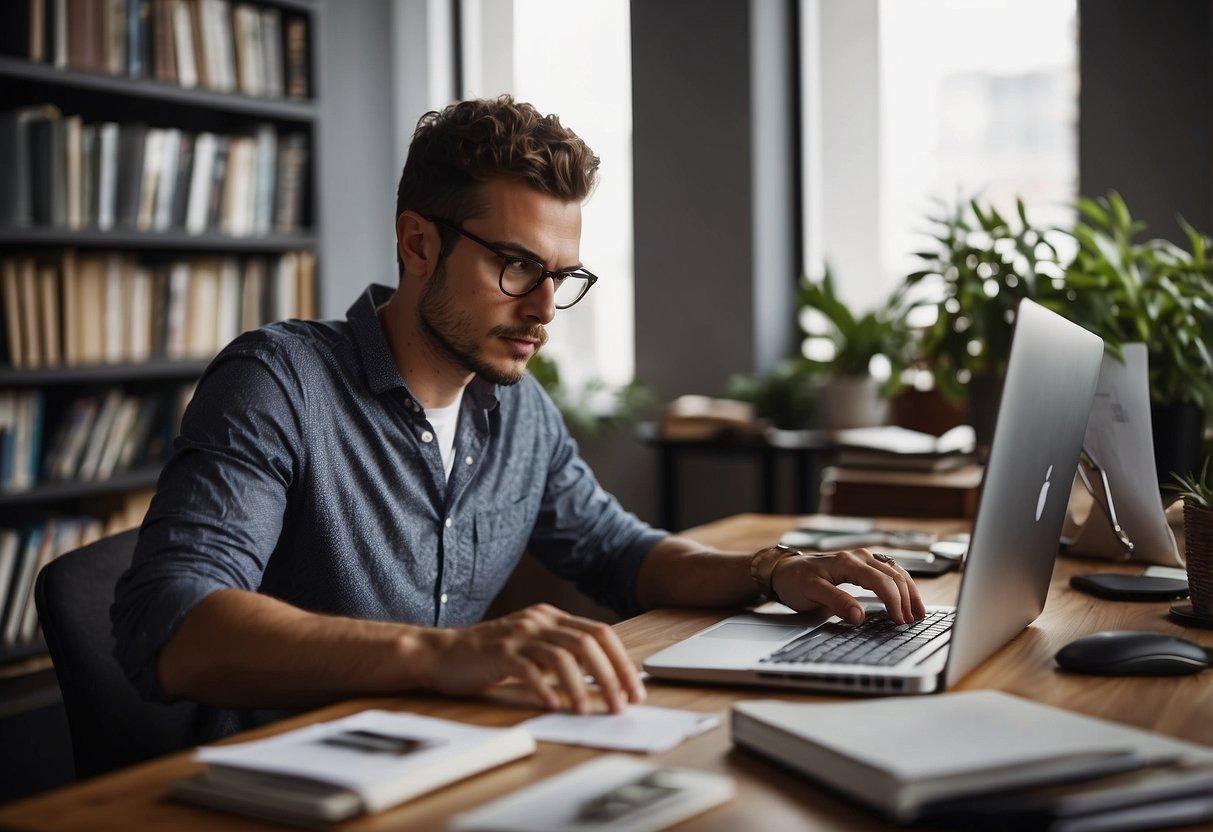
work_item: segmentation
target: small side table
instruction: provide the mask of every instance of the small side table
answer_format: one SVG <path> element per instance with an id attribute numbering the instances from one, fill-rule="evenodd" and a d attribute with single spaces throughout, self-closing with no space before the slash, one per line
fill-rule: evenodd
<path id="1" fill-rule="evenodd" d="M 831 467 L 823 470 L 821 486 L 822 513 L 859 516 L 897 516 L 921 518 L 961 517 L 972 520 L 975 516 L 983 471 L 982 465 L 972 464 L 951 471 L 941 472 L 917 472 Z"/>
<path id="2" fill-rule="evenodd" d="M 758 459 L 761 467 L 760 511 L 768 514 L 777 513 L 777 481 L 780 458 L 790 458 L 794 466 L 794 488 L 795 512 L 812 513 L 816 510 L 822 467 L 835 448 L 831 432 L 822 430 L 784 430 L 769 428 L 760 434 L 728 435 L 706 440 L 669 439 L 662 437 L 659 422 L 648 421 L 637 424 L 636 435 L 644 443 L 657 449 L 659 456 L 658 490 L 659 500 L 659 524 L 666 529 L 679 529 L 680 465 L 686 454 L 697 454 L 711 456 L 740 455 Z"/>

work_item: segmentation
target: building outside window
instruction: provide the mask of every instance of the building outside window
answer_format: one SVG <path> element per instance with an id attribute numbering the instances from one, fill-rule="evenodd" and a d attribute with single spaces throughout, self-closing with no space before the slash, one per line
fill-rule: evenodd
<path id="1" fill-rule="evenodd" d="M 1015 196 L 1023 197 L 1033 221 L 1064 224 L 1074 215 L 1071 204 L 1077 195 L 1077 122 L 1078 86 L 1076 0 L 802 0 L 802 66 L 806 272 L 818 276 L 828 261 L 845 299 L 857 307 L 878 304 L 915 265 L 912 253 L 922 248 L 925 218 L 939 198 L 947 202 L 977 194 L 1013 214 Z"/>

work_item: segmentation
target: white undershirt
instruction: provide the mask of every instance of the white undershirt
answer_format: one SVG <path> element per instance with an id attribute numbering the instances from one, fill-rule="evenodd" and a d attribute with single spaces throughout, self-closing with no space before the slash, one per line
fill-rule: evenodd
<path id="1" fill-rule="evenodd" d="M 454 455 L 454 444 L 463 389 L 461 388 L 452 404 L 441 408 L 426 408 L 425 413 L 427 418 L 434 430 L 443 464 L 445 475 L 448 480 L 453 467 Z"/>

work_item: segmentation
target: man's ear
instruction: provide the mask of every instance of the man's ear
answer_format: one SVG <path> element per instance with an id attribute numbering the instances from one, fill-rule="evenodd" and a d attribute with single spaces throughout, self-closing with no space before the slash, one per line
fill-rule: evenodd
<path id="1" fill-rule="evenodd" d="M 436 270 L 441 249 L 441 241 L 435 225 L 422 217 L 416 211 L 406 210 L 398 216 L 396 221 L 397 255 L 403 263 L 404 273 L 428 279 Z"/>

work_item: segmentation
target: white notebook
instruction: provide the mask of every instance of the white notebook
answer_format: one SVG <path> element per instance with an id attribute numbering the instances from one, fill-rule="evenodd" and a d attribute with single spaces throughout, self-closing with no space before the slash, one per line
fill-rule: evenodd
<path id="1" fill-rule="evenodd" d="M 453 782 L 535 752 L 535 740 L 522 728 L 486 728 L 406 713 L 369 710 L 345 718 L 305 727 L 263 740 L 197 749 L 196 758 L 211 765 L 207 772 L 174 785 L 173 794 L 180 799 L 237 812 L 291 822 L 337 821 L 366 812 L 379 812 Z"/>
<path id="2" fill-rule="evenodd" d="M 978 691 L 833 704 L 800 704 L 771 701 L 740 702 L 732 710 L 732 737 L 737 744 L 781 762 L 900 821 L 913 820 L 925 804 L 982 792 L 1049 783 L 1083 772 L 1110 771 L 1173 758 L 1195 761 L 1213 761 L 1213 749 L 993 691 Z"/>

